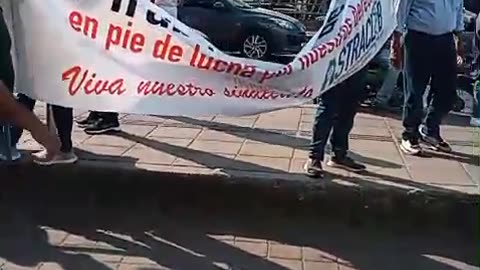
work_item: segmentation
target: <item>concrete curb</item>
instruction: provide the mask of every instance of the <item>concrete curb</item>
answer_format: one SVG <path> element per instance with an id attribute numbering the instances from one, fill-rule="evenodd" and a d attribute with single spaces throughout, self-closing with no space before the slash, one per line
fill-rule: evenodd
<path id="1" fill-rule="evenodd" d="M 104 166 L 97 160 L 94 167 L 86 160 L 75 166 L 61 166 L 53 168 L 44 168 L 32 165 L 24 165 L 0 167 L 0 201 L 14 201 L 23 203 L 63 205 L 67 207 L 127 207 L 140 204 L 147 208 L 162 209 L 179 206 L 205 207 L 214 211 L 278 211 L 283 213 L 296 215 L 301 214 L 339 219 L 346 222 L 358 224 L 367 223 L 420 227 L 440 226 L 475 234 L 478 229 L 478 196 L 459 193 L 432 190 L 426 191 L 408 191 L 398 188 L 379 188 L 372 185 L 359 187 L 343 186 L 332 182 L 312 181 L 290 181 L 286 179 L 268 179 L 239 174 L 211 173 L 186 174 L 180 171 L 172 173 Z"/>

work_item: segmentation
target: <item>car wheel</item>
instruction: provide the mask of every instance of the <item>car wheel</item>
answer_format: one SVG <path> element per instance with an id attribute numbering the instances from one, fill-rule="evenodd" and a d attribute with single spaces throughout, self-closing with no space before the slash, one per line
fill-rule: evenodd
<path id="1" fill-rule="evenodd" d="M 267 38 L 264 34 L 256 33 L 252 33 L 245 35 L 242 44 L 242 56 L 253 59 L 263 59 L 267 58 L 270 50 L 270 45 Z"/>

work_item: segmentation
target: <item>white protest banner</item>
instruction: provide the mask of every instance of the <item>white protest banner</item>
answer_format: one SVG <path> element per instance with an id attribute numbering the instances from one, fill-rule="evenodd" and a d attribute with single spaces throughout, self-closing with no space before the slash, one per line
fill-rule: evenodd
<path id="1" fill-rule="evenodd" d="M 236 116 L 260 113 L 305 103 L 342 81 L 366 65 L 386 42 L 395 27 L 395 8 L 398 1 L 386 0 L 332 0 L 324 25 L 289 65 L 283 65 L 229 56 L 217 49 L 195 31 L 173 18 L 167 13 L 147 0 L 29 0 L 11 2 L 17 63 L 17 90 L 34 98 L 53 104 L 76 108 L 142 114 L 196 116 L 218 114 Z"/>

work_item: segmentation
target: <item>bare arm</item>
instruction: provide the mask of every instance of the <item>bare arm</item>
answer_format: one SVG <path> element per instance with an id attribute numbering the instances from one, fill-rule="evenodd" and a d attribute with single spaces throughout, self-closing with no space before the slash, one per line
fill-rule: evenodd
<path id="1" fill-rule="evenodd" d="M 57 137 L 50 134 L 46 126 L 31 112 L 16 102 L 14 98 L 2 81 L 0 81 L 0 120 L 4 120 L 10 122 L 31 132 L 33 138 L 45 147 L 50 153 L 55 154 L 59 149 L 60 144 Z"/>

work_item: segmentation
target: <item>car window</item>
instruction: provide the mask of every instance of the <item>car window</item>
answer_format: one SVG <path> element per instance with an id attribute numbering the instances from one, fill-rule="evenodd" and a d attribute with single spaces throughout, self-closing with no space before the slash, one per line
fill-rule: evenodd
<path id="1" fill-rule="evenodd" d="M 184 7 L 197 7 L 208 8 L 212 8 L 214 3 L 214 0 L 185 0 L 183 4 Z"/>

